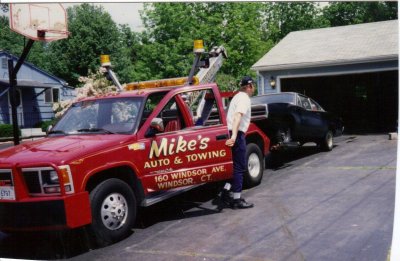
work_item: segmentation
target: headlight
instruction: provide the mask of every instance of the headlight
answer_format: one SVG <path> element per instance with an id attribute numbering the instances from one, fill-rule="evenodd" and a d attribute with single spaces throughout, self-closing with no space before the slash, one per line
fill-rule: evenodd
<path id="1" fill-rule="evenodd" d="M 51 170 L 49 174 L 50 174 L 49 181 L 53 184 L 59 184 L 59 180 L 57 172 L 55 170 Z"/>
<path id="2" fill-rule="evenodd" d="M 73 193 L 74 191 L 71 169 L 68 165 L 57 166 L 57 170 L 50 167 L 26 168 L 22 168 L 23 175 L 30 195 L 36 196 L 45 195 L 61 195 L 61 189 L 60 184 L 63 184 L 65 192 L 69 194 Z"/>

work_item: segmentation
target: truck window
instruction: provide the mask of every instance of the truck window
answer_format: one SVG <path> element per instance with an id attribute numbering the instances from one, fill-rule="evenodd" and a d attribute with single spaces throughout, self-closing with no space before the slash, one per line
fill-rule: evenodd
<path id="1" fill-rule="evenodd" d="M 161 111 L 157 117 L 158 118 L 162 119 L 164 127 L 164 132 L 168 132 L 177 131 L 182 129 L 186 127 L 183 117 L 182 113 L 179 107 L 176 102 L 176 97 L 173 97 L 164 107 Z"/>
<path id="2" fill-rule="evenodd" d="M 195 125 L 200 126 L 208 126 L 217 125 L 222 123 L 221 119 L 221 115 L 213 92 L 210 88 L 206 90 L 202 90 L 197 104 L 196 107 L 196 118 Z"/>
<path id="3" fill-rule="evenodd" d="M 215 97 L 211 89 L 206 89 L 204 90 L 200 90 L 185 92 L 180 94 L 186 105 L 189 111 L 192 118 L 192 121 L 195 126 L 204 126 L 217 125 L 222 123 L 219 110 L 216 102 Z"/>
<path id="4" fill-rule="evenodd" d="M 144 123 L 148 118 L 153 111 L 155 107 L 159 104 L 166 94 L 166 92 L 157 92 L 149 95 L 144 105 L 144 108 L 142 114 L 140 123 L 138 129 L 141 128 Z"/>

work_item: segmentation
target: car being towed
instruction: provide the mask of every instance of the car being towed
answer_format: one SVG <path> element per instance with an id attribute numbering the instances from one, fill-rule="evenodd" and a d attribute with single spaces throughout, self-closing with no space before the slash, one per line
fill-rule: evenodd
<path id="1" fill-rule="evenodd" d="M 326 111 L 316 102 L 312 99 L 301 94 L 293 92 L 281 92 L 283 93 L 269 94 L 251 97 L 252 105 L 265 104 L 268 106 L 268 119 L 255 122 L 271 139 L 272 149 L 276 149 L 282 146 L 293 146 L 302 145 L 308 142 L 314 142 L 322 149 L 326 151 L 332 150 L 333 146 L 333 137 L 341 135 L 344 129 L 343 124 L 341 119 Z"/>

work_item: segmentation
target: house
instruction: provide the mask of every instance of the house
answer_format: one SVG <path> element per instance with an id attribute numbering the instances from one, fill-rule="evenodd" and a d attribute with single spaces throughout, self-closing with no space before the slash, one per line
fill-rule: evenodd
<path id="1" fill-rule="evenodd" d="M 52 109 L 53 103 L 74 98 L 75 96 L 75 90 L 71 87 L 63 80 L 52 75 L 44 71 L 30 63 L 24 61 L 17 75 L 17 93 L 18 105 L 17 109 L 18 123 L 20 127 L 27 128 L 37 127 L 43 121 L 54 119 L 54 113 Z M 6 51 L 0 51 L 0 124 L 12 124 L 11 109 L 9 94 L 8 90 L 9 84 L 8 59 L 12 59 L 15 67 L 19 57 L 13 55 Z"/>
<path id="2" fill-rule="evenodd" d="M 398 109 L 398 83 L 399 27 L 398 20 L 387 21 L 291 32 L 251 67 L 258 73 L 258 94 L 264 94 L 277 92 L 292 91 L 302 93 L 318 101 L 322 107 L 342 117 L 348 133 L 377 133 L 397 130 Z"/>

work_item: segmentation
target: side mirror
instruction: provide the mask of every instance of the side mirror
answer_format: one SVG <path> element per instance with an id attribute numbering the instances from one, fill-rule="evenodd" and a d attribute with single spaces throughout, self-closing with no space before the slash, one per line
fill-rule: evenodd
<path id="1" fill-rule="evenodd" d="M 153 118 L 150 124 L 150 128 L 147 131 L 145 136 L 147 137 L 151 137 L 158 133 L 163 132 L 164 130 L 163 120 L 160 118 Z"/>
<path id="2" fill-rule="evenodd" d="M 46 134 L 48 134 L 51 130 L 53 127 L 53 125 L 49 125 L 46 130 Z"/>
<path id="3" fill-rule="evenodd" d="M 156 118 L 152 119 L 150 126 L 151 127 L 155 129 L 160 132 L 163 132 L 164 130 L 163 120 L 160 118 Z"/>

